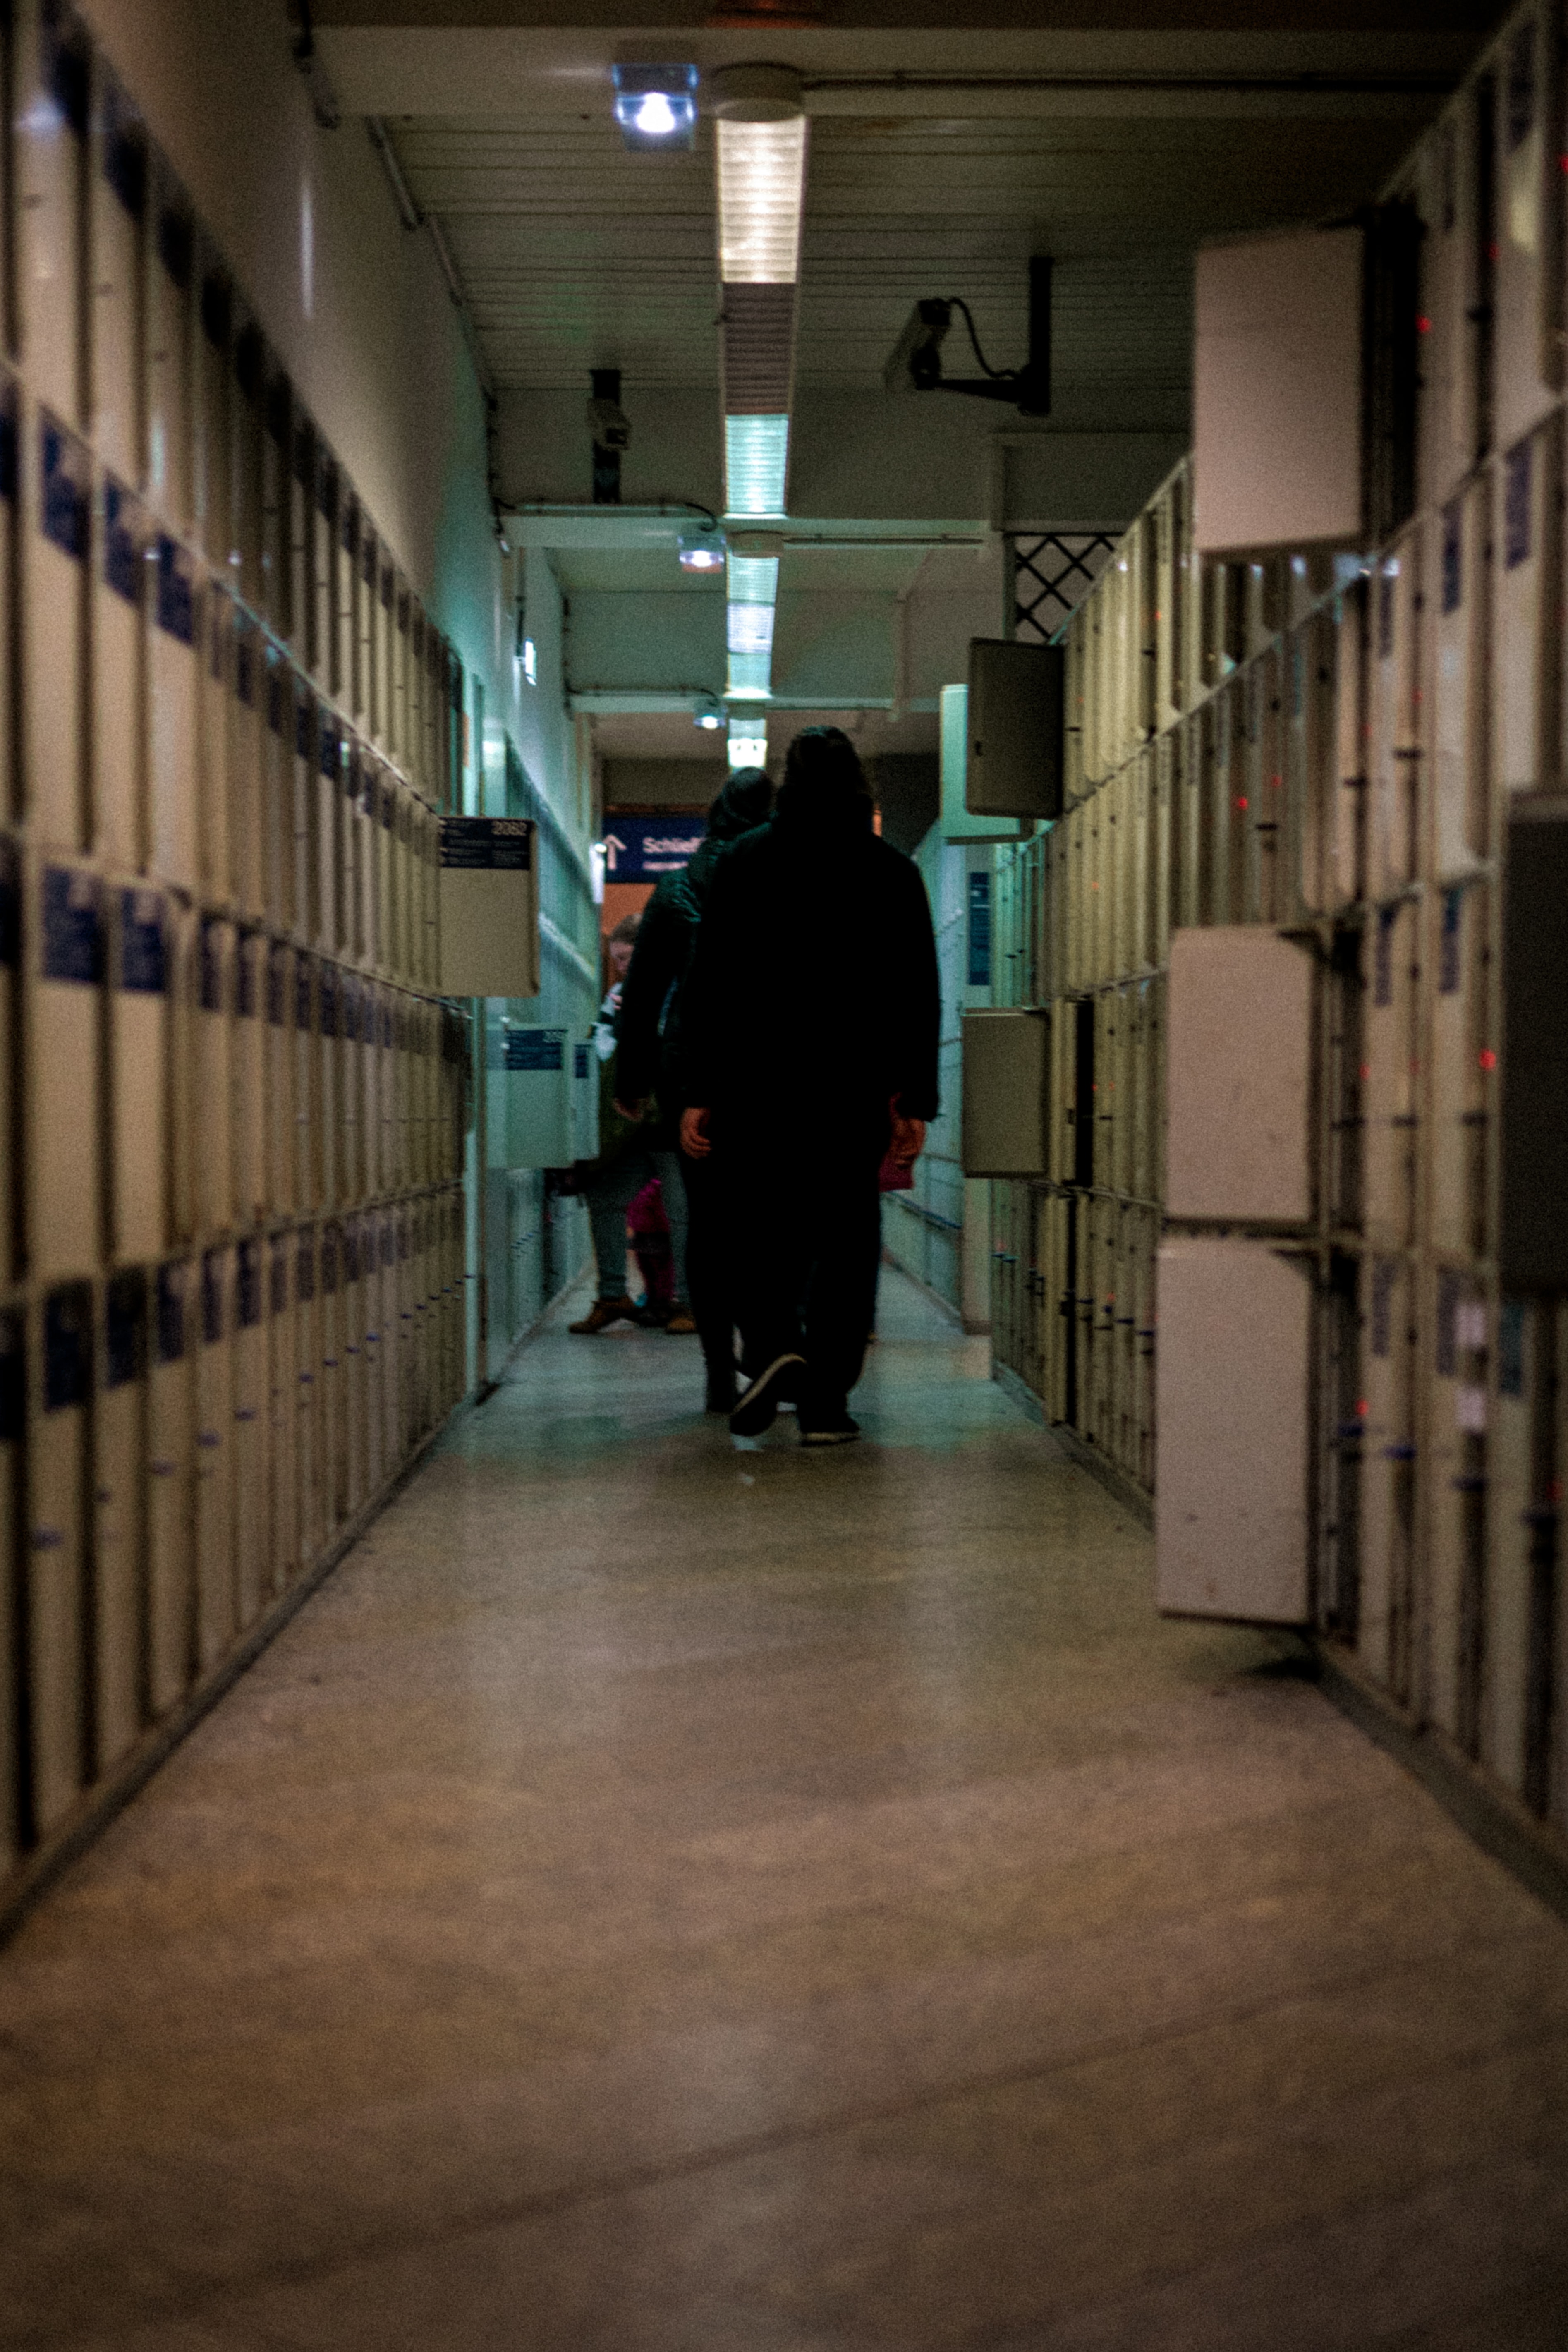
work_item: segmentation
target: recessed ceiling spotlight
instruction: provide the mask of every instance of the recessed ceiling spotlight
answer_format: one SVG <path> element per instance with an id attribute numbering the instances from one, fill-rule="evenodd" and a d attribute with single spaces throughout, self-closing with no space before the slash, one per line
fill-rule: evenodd
<path id="1" fill-rule="evenodd" d="M 611 68 L 615 91 L 614 112 L 626 144 L 631 149 L 690 149 L 693 143 L 697 116 L 698 69 L 695 65 L 616 65 Z"/>
<path id="2" fill-rule="evenodd" d="M 705 731 L 717 731 L 724 723 L 722 717 L 716 711 L 708 710 L 699 714 L 695 720 L 696 727 Z"/>
<path id="3" fill-rule="evenodd" d="M 694 572 L 710 572 L 721 569 L 725 561 L 725 541 L 716 531 L 683 533 L 679 539 L 679 559 L 682 570 Z"/>

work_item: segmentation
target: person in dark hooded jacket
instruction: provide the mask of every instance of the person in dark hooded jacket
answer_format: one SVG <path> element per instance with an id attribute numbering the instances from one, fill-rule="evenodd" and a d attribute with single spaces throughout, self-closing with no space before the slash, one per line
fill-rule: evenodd
<path id="1" fill-rule="evenodd" d="M 939 981 L 932 926 L 923 882 L 914 864 L 875 834 L 872 799 L 852 742 L 838 728 L 808 728 L 794 740 L 772 822 L 743 837 L 724 856 L 709 890 L 681 1006 L 682 1153 L 714 1165 L 728 1197 L 746 1202 L 749 1223 L 767 1243 L 735 1260 L 746 1362 L 758 1370 L 730 1422 L 735 1434 L 757 1435 L 793 1397 L 805 1444 L 843 1444 L 859 1433 L 847 1409 L 873 1324 L 879 1246 L 879 1167 L 888 1152 L 907 1164 L 919 1155 L 938 1100 Z"/>
<path id="2" fill-rule="evenodd" d="M 661 879 L 643 912 L 616 1020 L 616 1107 L 626 1116 L 645 1118 L 656 1101 L 659 1125 L 674 1132 L 684 1107 L 678 1071 L 681 998 L 708 891 L 729 845 L 767 818 L 773 790 L 764 771 L 752 767 L 732 772 L 709 811 L 706 838 L 686 867 Z M 733 1337 L 735 1316 L 712 1171 L 682 1156 L 689 1219 L 686 1256 L 690 1310 L 702 1345 L 707 1373 L 707 1410 L 729 1412 L 735 1402 Z M 668 1328 L 689 1328 L 679 1314 Z"/>

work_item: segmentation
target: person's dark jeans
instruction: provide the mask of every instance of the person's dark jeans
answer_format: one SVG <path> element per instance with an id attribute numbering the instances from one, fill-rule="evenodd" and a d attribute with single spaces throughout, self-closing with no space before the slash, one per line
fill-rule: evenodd
<path id="1" fill-rule="evenodd" d="M 748 1234 L 749 1247 L 732 1259 L 746 1368 L 755 1374 L 784 1352 L 805 1356 L 801 1400 L 809 1410 L 841 1410 L 858 1378 L 874 1321 L 880 1244 L 879 1167 L 887 1146 L 886 1115 L 838 1129 L 819 1150 L 779 1151 L 776 1140 L 735 1137 L 714 1152 L 731 1207 L 731 1231 Z M 743 1225 L 735 1213 L 743 1204 Z"/>
<path id="2" fill-rule="evenodd" d="M 688 1208 L 686 1259 L 689 1302 L 707 1367 L 711 1373 L 726 1374 L 734 1362 L 734 1330 L 738 1318 L 729 1231 L 731 1209 L 728 1189 L 717 1157 L 697 1161 L 681 1153 L 680 1165 Z"/>

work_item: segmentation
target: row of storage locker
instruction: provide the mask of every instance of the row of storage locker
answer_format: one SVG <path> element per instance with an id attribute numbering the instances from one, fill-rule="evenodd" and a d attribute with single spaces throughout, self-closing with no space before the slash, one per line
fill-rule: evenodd
<path id="1" fill-rule="evenodd" d="M 26 1307 L 0 1314 L 0 1749 L 21 1754 L 21 1774 L 0 1776 L 0 1864 L 68 1819 L 78 1801 L 214 1670 L 279 1596 L 316 1563 L 458 1400 L 465 1382 L 464 1197 L 456 1185 L 388 1203 L 369 1213 L 259 1234 L 196 1255 L 46 1289 Z"/>
<path id="2" fill-rule="evenodd" d="M 461 671 L 268 345 L 224 259 L 80 19 L 56 0 L 20 0 L 6 15 L 7 171 L 0 188 L 0 316 L 26 394 L 10 404 L 12 494 L 21 488 L 29 638 L 56 612 L 77 622 L 66 661 L 88 632 L 88 572 L 108 591 L 90 604 L 104 641 L 105 677 L 122 661 L 140 606 L 153 607 L 148 658 L 175 665 L 159 637 L 185 638 L 197 574 L 224 581 L 363 733 L 436 803 L 448 801 L 463 709 Z M 67 729 L 67 704 L 44 698 L 37 726 Z M 144 554 L 157 566 L 153 589 L 131 586 Z M 85 847 L 85 838 L 49 834 L 58 847 Z"/>
<path id="3" fill-rule="evenodd" d="M 470 1089 L 469 1021 L 455 1005 L 405 992 L 215 916 L 140 880 L 109 881 L 94 867 L 22 856 L 6 868 L 0 841 L 0 1087 L 16 1110 L 0 1141 L 0 1281 L 47 1281 L 132 1262 L 283 1216 L 348 1207 L 459 1176 Z"/>
<path id="4" fill-rule="evenodd" d="M 0 620 L 19 657 L 0 674 L 0 754 L 15 770 L 1 794 L 36 845 L 64 854 L 89 852 L 111 867 L 152 876 L 219 908 L 415 986 L 436 986 L 436 906 L 440 824 L 433 806 L 356 731 L 226 584 L 65 441 L 54 421 L 11 385 L 0 386 L 0 533 L 19 535 L 19 548 L 0 547 L 0 599 L 18 582 L 19 611 Z"/>

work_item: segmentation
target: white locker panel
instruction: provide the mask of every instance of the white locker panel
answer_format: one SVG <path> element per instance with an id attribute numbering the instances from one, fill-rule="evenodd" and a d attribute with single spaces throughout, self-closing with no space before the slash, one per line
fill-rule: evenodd
<path id="1" fill-rule="evenodd" d="M 1291 1624 L 1304 1622 L 1310 1609 L 1308 1508 L 1310 1270 L 1261 1244 L 1226 1238 L 1182 1237 L 1163 1243 L 1158 1258 L 1159 1346 L 1156 1360 L 1156 1583 L 1158 1606 L 1165 1612 Z"/>
<path id="2" fill-rule="evenodd" d="M 1496 785 L 1504 793 L 1550 789 L 1559 772 L 1560 645 L 1561 479 L 1562 419 L 1557 418 L 1504 450 L 1495 467 L 1492 495 L 1496 542 L 1491 665 L 1493 693 L 1492 728 Z"/>
<path id="3" fill-rule="evenodd" d="M 113 1256 L 121 1262 L 153 1259 L 166 1246 L 169 1184 L 167 1100 L 171 1076 L 169 961 L 164 895 L 148 884 L 121 887 L 116 893 L 110 1032 L 109 1172 L 110 1246 Z"/>
<path id="4" fill-rule="evenodd" d="M 1435 953 L 1436 989 L 1432 1002 L 1431 1118 L 1427 1173 L 1431 1240 L 1436 1247 L 1457 1254 L 1484 1250 L 1485 1144 L 1489 1098 L 1498 1059 L 1489 1026 L 1489 889 L 1482 884 L 1467 887 L 1452 887 L 1436 895 Z"/>
<path id="5" fill-rule="evenodd" d="M 1434 863 L 1439 877 L 1458 877 L 1475 866 L 1487 853 L 1489 828 L 1485 681 L 1486 626 L 1490 588 L 1489 482 L 1484 477 L 1448 502 L 1439 517 L 1440 555 L 1436 577 L 1425 599 L 1424 623 L 1429 651 L 1422 666 L 1432 765 Z"/>
<path id="6" fill-rule="evenodd" d="M 356 1205 L 364 1196 L 363 1153 L 363 1089 L 361 1031 L 365 1010 L 362 985 L 355 973 L 338 969 L 339 1029 L 336 1095 L 339 1138 L 337 1161 L 338 1205 Z"/>
<path id="7" fill-rule="evenodd" d="M 235 608 L 232 599 L 216 577 L 208 583 L 203 615 L 197 760 L 199 861 L 204 893 L 209 905 L 228 905 L 235 896 L 230 842 L 229 728 Z"/>
<path id="8" fill-rule="evenodd" d="M 264 354 L 263 365 L 267 379 L 262 398 L 263 427 L 260 452 L 261 474 L 261 609 L 270 627 L 282 639 L 289 636 L 290 562 L 291 391 L 287 375 L 272 368 L 270 358 Z"/>
<path id="9" fill-rule="evenodd" d="M 26 437 L 30 458 L 26 480 L 31 519 L 24 532 L 22 651 L 23 781 L 25 803 L 36 840 L 68 852 L 82 848 L 86 840 L 85 740 L 87 716 L 86 640 L 93 471 L 88 447 L 48 410 L 38 410 L 35 431 Z"/>
<path id="10" fill-rule="evenodd" d="M 83 295 L 84 289 L 83 151 L 89 126 L 90 65 L 85 36 L 57 0 L 19 0 L 12 15 L 12 167 L 15 189 L 15 279 L 20 352 L 33 392 L 70 424 L 82 422 Z"/>
<path id="11" fill-rule="evenodd" d="M 100 58 L 95 59 L 91 168 L 89 177 L 89 407 L 95 446 L 102 462 L 128 483 L 141 479 L 143 450 L 143 232 L 148 203 L 148 155 L 144 130 L 132 107 Z"/>
<path id="12" fill-rule="evenodd" d="M 237 610 L 234 629 L 231 692 L 227 706 L 228 831 L 231 848 L 233 887 L 240 912 L 248 921 L 264 922 L 269 915 L 268 842 L 268 807 L 264 785 L 262 689 L 264 652 L 261 632 L 242 610 Z"/>
<path id="13" fill-rule="evenodd" d="M 1365 645 L 1366 595 L 1360 586 L 1335 599 L 1332 606 L 1333 732 L 1334 786 L 1331 803 L 1331 832 L 1325 846 L 1325 868 L 1331 905 L 1352 905 L 1363 898 L 1366 885 L 1366 814 L 1368 756 L 1365 730 Z"/>
<path id="14" fill-rule="evenodd" d="M 233 1292 L 232 1252 L 220 1247 L 204 1253 L 201 1265 L 201 1343 L 196 1351 L 195 1507 L 196 1654 L 198 1668 L 208 1668 L 226 1650 L 236 1633 L 235 1583 L 234 1394 L 232 1354 Z"/>
<path id="15" fill-rule="evenodd" d="M 345 1400 L 345 1508 L 350 1517 L 358 1511 L 367 1498 L 367 1402 L 364 1333 L 365 1327 L 362 1230 L 358 1218 L 350 1218 L 342 1228 L 341 1272 L 342 1285 L 342 1328 Z"/>
<path id="16" fill-rule="evenodd" d="M 1381 560 L 1372 582 L 1372 635 L 1368 664 L 1369 793 L 1368 797 L 1368 896 L 1390 897 L 1414 877 L 1421 749 L 1417 660 L 1422 589 L 1419 532 L 1412 531 Z"/>
<path id="17" fill-rule="evenodd" d="M 23 1526 L 22 1464 L 28 1409 L 25 1318 L 19 1310 L 0 1310 L 0 1753 L 15 1755 L 19 1729 L 17 1703 L 19 1665 L 16 1638 L 20 1621 Z M 20 1849 L 23 1833 L 19 1784 L 14 1772 L 0 1776 L 0 1865 L 8 1866 Z"/>
<path id="18" fill-rule="evenodd" d="M 290 933 L 296 929 L 293 715 L 289 671 L 283 656 L 269 645 L 264 654 L 263 724 L 259 737 L 267 919 L 278 929 Z"/>
<path id="19" fill-rule="evenodd" d="M 198 1095 L 201 1047 L 201 919 L 183 900 L 170 898 L 167 927 L 170 1026 L 170 1081 L 168 1100 L 169 1230 L 174 1244 L 186 1244 L 195 1237 L 198 1219 L 198 1175 L 196 1159 L 203 1112 Z"/>
<path id="20" fill-rule="evenodd" d="M 390 1461 L 386 1443 L 384 1384 L 384 1333 L 381 1255 L 381 1217 L 373 1215 L 361 1221 L 360 1251 L 366 1407 L 365 1443 L 367 1489 L 378 1494 L 389 1473 Z"/>
<path id="21" fill-rule="evenodd" d="M 321 1182 L 320 1009 L 314 958 L 300 953 L 295 957 L 294 1029 L 295 1198 L 298 1208 L 309 1213 L 321 1204 Z"/>
<path id="22" fill-rule="evenodd" d="M 194 441 L 193 330 L 194 231 L 184 196 L 163 166 L 155 163 L 147 241 L 145 425 L 146 456 L 143 476 L 150 504 L 176 534 L 189 530 L 194 517 L 193 468 Z"/>
<path id="23" fill-rule="evenodd" d="M 359 588 L 355 609 L 359 642 L 358 670 L 362 698 L 358 714 L 366 735 L 374 740 L 381 737 L 381 684 L 378 666 L 379 543 L 366 513 L 362 510 L 360 521 Z"/>
<path id="24" fill-rule="evenodd" d="M 98 1772 L 108 1771 L 138 1739 L 143 1717 L 147 1420 L 147 1288 L 145 1273 L 137 1267 L 112 1277 L 106 1287 L 93 1437 L 93 1717 L 95 1760 Z"/>
<path id="25" fill-rule="evenodd" d="M 378 712 L 377 742 L 390 759 L 397 760 L 394 711 L 395 700 L 394 648 L 395 637 L 396 568 L 384 542 L 379 549 L 379 567 L 374 621 L 374 656 L 378 684 Z"/>
<path id="26" fill-rule="evenodd" d="M 1259 925 L 1181 929 L 1173 936 L 1166 1014 L 1166 1209 L 1172 1216 L 1289 1223 L 1310 1218 L 1312 1205 L 1310 1131 L 1315 976 L 1312 958 L 1300 944 Z"/>
<path id="27" fill-rule="evenodd" d="M 198 1212 L 203 1226 L 210 1233 L 226 1232 L 234 1223 L 233 1112 L 233 1048 L 236 940 L 233 926 L 220 919 L 207 918 L 201 922 L 199 957 L 199 1003 L 197 1020 L 197 1068 L 195 1127 Z"/>
<path id="28" fill-rule="evenodd" d="M 344 816 L 343 739 L 341 723 L 325 703 L 318 706 L 315 732 L 319 777 L 314 799 L 318 834 L 316 855 L 319 881 L 317 942 L 327 953 L 336 953 L 344 940 L 342 834 Z"/>
<path id="29" fill-rule="evenodd" d="M 335 587 L 337 645 L 335 672 L 339 699 L 357 722 L 363 722 L 364 708 L 358 610 L 361 584 L 360 541 L 362 511 L 359 501 L 344 478 L 340 495 L 338 562 Z"/>
<path id="30" fill-rule="evenodd" d="M 384 1479 L 394 1475 L 405 1455 L 401 1407 L 402 1354 L 401 1320 L 401 1272 L 397 1244 L 397 1219 L 390 1211 L 380 1219 L 379 1247 L 381 1280 L 377 1344 L 382 1409 Z"/>
<path id="31" fill-rule="evenodd" d="M 297 936 L 309 942 L 320 941 L 321 922 L 319 801 L 320 781 L 315 699 L 302 677 L 296 675 L 292 681 L 293 712 L 293 929 Z"/>
<path id="32" fill-rule="evenodd" d="M 1496 59 L 1493 315 L 1494 435 L 1504 446 L 1541 422 L 1562 382 L 1559 226 L 1561 211 L 1560 121 L 1562 66 L 1554 0 L 1542 0 L 1506 36 Z"/>
<path id="33" fill-rule="evenodd" d="M 198 882 L 198 800 L 196 776 L 200 676 L 201 583 L 195 556 L 165 531 L 156 541 L 153 624 L 147 641 L 149 698 L 149 819 L 152 864 L 160 878 L 194 890 Z"/>
<path id="34" fill-rule="evenodd" d="M 99 504 L 100 545 L 92 589 L 91 645 L 91 843 L 98 856 L 131 870 L 140 869 L 146 853 L 143 758 L 146 721 L 144 685 L 145 615 L 151 521 L 144 509 L 117 478 L 105 475 Z"/>
<path id="35" fill-rule="evenodd" d="M 32 1397 L 26 1450 L 27 1513 L 25 1611 L 27 1650 L 27 1707 L 34 1826 L 39 1835 L 52 1829 L 68 1811 L 85 1780 L 87 1727 L 83 1674 L 88 1532 L 89 1417 L 92 1387 L 92 1293 L 83 1281 L 49 1291 L 35 1310 Z"/>
<path id="36" fill-rule="evenodd" d="M 339 1228 L 330 1223 L 321 1229 L 319 1257 L 318 1327 L 321 1446 L 321 1487 L 324 1538 L 329 1541 L 348 1517 L 347 1374 L 345 1370 L 342 1262 Z"/>
<path id="37" fill-rule="evenodd" d="M 198 233 L 196 327 L 195 338 L 195 470 L 197 537 L 209 563 L 226 576 L 234 546 L 231 505 L 233 481 L 231 341 L 233 322 L 233 295 L 227 275 L 208 237 Z"/>
<path id="38" fill-rule="evenodd" d="M 297 1358 L 290 1266 L 292 1237 L 276 1234 L 268 1244 L 268 1314 L 267 1328 L 268 1408 L 268 1460 L 270 1503 L 270 1593 L 280 1593 L 294 1578 L 299 1562 L 296 1466 L 298 1402 Z"/>
<path id="39" fill-rule="evenodd" d="M 313 572 L 311 558 L 315 443 L 312 425 L 296 402 L 293 411 L 292 460 L 289 487 L 289 641 L 302 669 L 313 667 Z"/>
<path id="40" fill-rule="evenodd" d="M 237 950 L 233 1064 L 234 1200 L 237 1223 L 242 1226 L 264 1223 L 268 1209 L 266 1146 L 271 1103 L 268 1088 L 268 943 L 263 934 L 245 931 L 238 939 Z"/>
<path id="41" fill-rule="evenodd" d="M 96 1266 L 100 1248 L 100 1136 L 102 996 L 106 960 L 101 886 L 96 875 L 84 867 L 50 863 L 33 867 L 30 964 L 24 998 L 24 1050 L 28 1097 L 24 1130 L 27 1176 L 24 1210 L 28 1263 L 34 1276 L 46 1280 Z"/>
<path id="42" fill-rule="evenodd" d="M 268 961 L 266 1043 L 268 1120 L 266 1129 L 267 1185 L 269 1208 L 272 1214 L 288 1214 L 296 1205 L 297 1141 L 295 1129 L 296 1069 L 293 1029 L 296 992 L 293 950 L 279 943 L 270 946 Z"/>
<path id="43" fill-rule="evenodd" d="M 319 1364 L 317 1239 L 313 1228 L 301 1228 L 294 1236 L 295 1291 L 294 1327 L 296 1378 L 295 1465 L 299 1567 L 307 1570 L 320 1554 L 323 1539 L 323 1524 Z"/>
<path id="44" fill-rule="evenodd" d="M 149 1433 L 147 1509 L 149 1704 L 154 1717 L 164 1715 L 179 1701 L 190 1680 L 195 1654 L 193 1549 L 195 1531 L 194 1313 L 190 1262 L 168 1261 L 157 1269 L 152 1363 L 149 1377 Z"/>
<path id="45" fill-rule="evenodd" d="M 340 1125 L 341 1061 L 340 967 L 324 958 L 317 965 L 317 1040 L 316 1065 L 318 1091 L 315 1114 L 320 1206 L 337 1206 L 342 1198 L 342 1136 Z"/>
<path id="46" fill-rule="evenodd" d="M 268 584 L 263 567 L 265 535 L 263 517 L 264 446 L 266 440 L 267 356 L 264 339 L 255 320 L 237 310 L 232 352 L 231 446 L 233 468 L 231 515 L 234 542 L 230 571 L 231 585 L 251 612 L 264 609 Z"/>
<path id="47" fill-rule="evenodd" d="M 238 1629 L 244 1631 L 259 1614 L 270 1591 L 272 1561 L 270 1518 L 271 1497 L 268 1475 L 268 1399 L 269 1376 L 267 1320 L 265 1317 L 265 1244 L 259 1237 L 243 1239 L 236 1249 L 235 1313 L 232 1342 L 236 1612 Z"/>
<path id="48" fill-rule="evenodd" d="M 1395 1248 L 1407 1245 L 1412 1229 L 1417 1118 L 1416 983 L 1420 948 L 1419 907 L 1407 900 L 1397 906 L 1377 908 L 1371 918 L 1363 950 L 1372 964 L 1363 1011 L 1365 1058 L 1363 1069 L 1364 1225 L 1380 1242 Z"/>
<path id="49" fill-rule="evenodd" d="M 329 694 L 340 693 L 334 670 L 337 647 L 337 620 L 335 585 L 338 530 L 339 470 L 328 449 L 317 439 L 310 527 L 311 606 L 313 621 L 310 667 L 318 684 Z"/>
<path id="50" fill-rule="evenodd" d="M 1418 441 L 1423 503 L 1438 506 L 1449 499 L 1474 462 L 1480 445 L 1479 310 L 1481 293 L 1479 121 L 1474 100 L 1468 95 L 1451 107 L 1420 152 L 1417 198 L 1424 231 L 1421 252 L 1421 400 Z"/>

